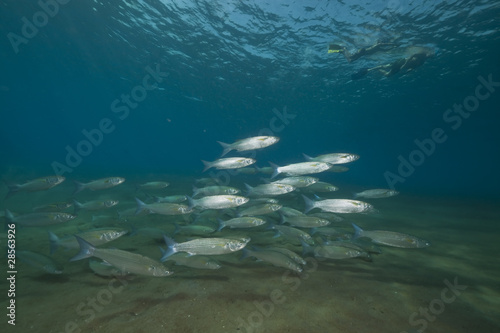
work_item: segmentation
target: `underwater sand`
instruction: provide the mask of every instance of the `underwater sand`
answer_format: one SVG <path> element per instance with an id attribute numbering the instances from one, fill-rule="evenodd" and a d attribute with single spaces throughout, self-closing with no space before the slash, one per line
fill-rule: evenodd
<path id="1" fill-rule="evenodd" d="M 67 262 L 76 252 L 59 249 L 52 257 L 65 266 L 63 275 L 47 274 L 21 262 L 17 262 L 16 301 L 16 326 L 7 325 L 5 315 L 1 327 L 8 327 L 1 332 L 249 332 L 418 332 L 478 332 L 500 332 L 500 276 L 498 232 L 500 228 L 500 211 L 498 203 L 463 199 L 418 197 L 402 194 L 397 197 L 369 201 L 381 212 L 376 215 L 344 215 L 347 221 L 335 225 L 348 230 L 352 221 L 367 229 L 384 229 L 408 233 L 430 241 L 433 246 L 423 249 L 403 249 L 383 247 L 383 254 L 373 256 L 373 263 L 355 259 L 338 261 L 309 259 L 305 272 L 300 275 L 250 259 L 239 261 L 240 253 L 214 257 L 224 266 L 218 270 L 196 270 L 167 263 L 176 272 L 172 276 L 161 278 L 136 276 L 120 281 L 97 276 L 90 271 L 87 260 Z M 91 214 L 84 213 L 64 226 L 17 229 L 17 248 L 48 254 L 47 229 L 64 236 L 95 224 L 99 226 L 126 225 L 114 218 L 90 222 Z M 17 194 L 3 203 L 14 212 L 28 212 L 38 204 L 67 199 L 71 189 L 69 184 L 45 192 Z M 125 236 L 107 246 L 143 254 L 156 259 L 160 258 L 159 246 L 165 245 L 142 236 Z M 124 186 L 100 192 L 86 192 L 76 195 L 82 201 L 100 198 L 118 199 L 133 205 L 134 188 Z M 445 279 L 468 287 L 449 304 L 440 302 Z M 157 227 L 167 222 L 163 216 L 132 217 L 136 224 Z M 410 325 L 410 316 L 421 308 L 428 308 L 432 304 L 436 313 L 428 320 L 418 314 Z M 287 244 L 281 238 L 273 239 L 270 231 L 262 231 L 270 236 L 258 240 Z M 103 304 L 97 303 L 96 310 L 84 304 L 99 296 Z M 245 235 L 245 231 L 224 230 L 220 235 Z M 175 184 L 161 195 L 176 194 Z M 3 278 L 1 294 L 6 295 L 7 286 Z M 6 296 L 2 296 L 1 306 L 6 313 Z M 116 216 L 115 211 L 96 213 Z M 301 250 L 298 246 L 288 245 L 290 249 Z M 79 306 L 85 313 L 76 313 Z M 185 237 L 175 236 L 182 241 Z"/>

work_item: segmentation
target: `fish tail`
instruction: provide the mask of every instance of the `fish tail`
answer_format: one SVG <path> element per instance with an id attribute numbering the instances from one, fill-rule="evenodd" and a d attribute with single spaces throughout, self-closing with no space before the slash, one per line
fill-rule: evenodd
<path id="1" fill-rule="evenodd" d="M 193 185 L 192 187 L 192 191 L 193 191 L 192 197 L 195 197 L 198 193 L 199 195 L 199 191 L 200 191 L 198 187 L 197 189 L 197 187 Z"/>
<path id="2" fill-rule="evenodd" d="M 217 217 L 218 225 L 219 223 L 217 230 L 217 232 L 220 232 L 225 226 L 224 221 L 222 219 L 218 218 Z"/>
<path id="3" fill-rule="evenodd" d="M 210 168 L 212 167 L 212 163 L 204 160 L 201 160 L 204 165 L 204 168 L 202 172 L 204 172 Z"/>
<path id="4" fill-rule="evenodd" d="M 353 237 L 353 239 L 355 239 L 361 237 L 362 237 L 363 230 L 358 226 L 356 224 L 352 223 L 352 225 L 355 231 L 355 233 Z"/>
<path id="5" fill-rule="evenodd" d="M 93 245 L 86 241 L 82 238 L 76 235 L 74 235 L 78 242 L 80 246 L 80 251 L 77 255 L 70 259 L 70 261 L 75 261 L 91 257 L 94 255 L 95 248 Z"/>
<path id="6" fill-rule="evenodd" d="M 135 198 L 137 204 L 137 208 L 135 214 L 137 215 L 142 212 L 142 211 L 146 209 L 146 204 L 142 201 L 136 197 Z"/>
<path id="7" fill-rule="evenodd" d="M 244 247 L 241 251 L 242 253 L 241 258 L 240 256 L 239 260 L 242 260 L 251 256 L 251 254 L 250 250 L 249 250 L 245 248 Z"/>
<path id="8" fill-rule="evenodd" d="M 83 207 L 83 205 L 75 199 L 73 199 L 74 209 L 74 214 L 76 215 L 78 211 L 82 209 Z"/>
<path id="9" fill-rule="evenodd" d="M 59 246 L 59 240 L 58 236 L 50 231 L 48 231 L 49 236 L 50 248 L 50 255 L 52 255 L 56 251 Z"/>
<path id="10" fill-rule="evenodd" d="M 231 151 L 232 149 L 231 145 L 220 141 L 216 141 L 223 147 L 223 151 L 221 157 L 225 155 Z"/>
<path id="11" fill-rule="evenodd" d="M 20 185 L 8 182 L 9 181 L 4 180 L 5 183 L 9 190 L 4 199 L 6 199 L 10 197 L 16 193 L 20 190 Z"/>
<path id="12" fill-rule="evenodd" d="M 85 189 L 85 184 L 82 183 L 77 181 L 74 181 L 75 187 L 75 191 L 74 189 L 73 195 L 74 195 L 80 192 Z"/>
<path id="13" fill-rule="evenodd" d="M 279 167 L 279 166 L 271 162 L 269 162 L 270 166 L 273 168 L 273 172 L 271 176 L 271 180 L 272 179 L 274 178 L 280 173 L 278 169 Z"/>
<path id="14" fill-rule="evenodd" d="M 314 208 L 315 208 L 314 203 L 315 205 L 315 202 L 304 195 L 301 196 L 303 197 L 305 204 L 305 211 L 304 211 L 306 214 Z"/>
<path id="15" fill-rule="evenodd" d="M 178 223 L 174 222 L 174 226 L 175 228 L 173 234 L 174 236 L 180 232 L 181 231 L 180 229 L 180 225 L 179 227 Z"/>
<path id="16" fill-rule="evenodd" d="M 192 197 L 188 196 L 186 196 L 188 201 L 188 210 L 192 210 L 196 205 L 195 201 Z"/>
<path id="17" fill-rule="evenodd" d="M 302 153 L 302 154 L 304 157 L 306 161 L 310 161 L 314 158 L 310 156 L 305 154 L 306 153 Z"/>
<path id="18" fill-rule="evenodd" d="M 163 262 L 167 260 L 167 258 L 177 252 L 175 249 L 175 245 L 177 244 L 173 239 L 168 237 L 165 235 L 164 234 L 164 239 L 168 249 L 162 250 L 162 256 L 160 261 Z"/>
<path id="19" fill-rule="evenodd" d="M 314 251 L 313 247 L 306 242 L 305 241 L 304 239 L 300 238 L 300 241 L 303 249 L 302 252 L 302 256 L 305 256 L 310 253 L 314 253 Z"/>
<path id="20" fill-rule="evenodd" d="M 281 225 L 285 223 L 286 222 L 287 222 L 286 216 L 280 212 L 278 212 L 280 216 L 280 223 Z"/>
<path id="21" fill-rule="evenodd" d="M 244 183 L 246 190 L 246 191 L 245 195 L 248 196 L 250 195 L 253 189 L 254 188 L 246 183 Z"/>

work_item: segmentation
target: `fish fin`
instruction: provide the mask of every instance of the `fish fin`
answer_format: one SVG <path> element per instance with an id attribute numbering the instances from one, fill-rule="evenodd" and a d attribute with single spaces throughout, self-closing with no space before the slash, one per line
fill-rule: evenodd
<path id="1" fill-rule="evenodd" d="M 266 178 L 260 177 L 262 178 L 258 178 L 264 183 L 269 184 L 271 183 L 271 180 Z"/>
<path id="2" fill-rule="evenodd" d="M 59 246 L 59 240 L 60 240 L 57 236 L 57 235 L 50 231 L 48 231 L 49 236 L 50 248 L 50 255 L 52 255 L 56 251 Z"/>
<path id="3" fill-rule="evenodd" d="M 204 172 L 210 168 L 212 167 L 212 163 L 208 161 L 202 160 L 201 160 L 204 165 L 204 168 L 202 172 Z"/>
<path id="4" fill-rule="evenodd" d="M 306 214 L 310 211 L 315 208 L 314 205 L 315 202 L 304 195 L 302 195 L 303 198 L 305 202 L 305 214 Z"/>
<path id="5" fill-rule="evenodd" d="M 245 196 L 246 194 L 246 196 L 250 195 L 251 191 L 252 192 L 253 189 L 254 188 L 246 183 L 244 183 L 246 190 Z"/>
<path id="6" fill-rule="evenodd" d="M 318 228 L 317 227 L 313 227 L 312 229 L 311 227 L 309 234 L 312 236 L 316 233 L 318 232 Z"/>
<path id="7" fill-rule="evenodd" d="M 192 197 L 188 196 L 186 196 L 188 201 L 188 210 L 192 210 L 196 205 L 195 201 Z"/>
<path id="8" fill-rule="evenodd" d="M 302 251 L 302 255 L 303 257 L 310 253 L 314 253 L 314 251 L 313 247 L 306 242 L 305 241 L 304 239 L 300 238 L 300 241 L 303 249 Z"/>
<path id="9" fill-rule="evenodd" d="M 174 240 L 173 239 L 168 237 L 165 235 L 163 235 L 165 242 L 167 246 L 167 250 L 166 248 L 162 253 L 162 256 L 160 260 L 162 262 L 166 261 L 168 257 L 169 257 L 175 253 L 177 252 L 174 248 L 176 244 Z"/>
<path id="10" fill-rule="evenodd" d="M 271 179 L 275 178 L 280 172 L 278 170 L 279 166 L 271 162 L 269 162 L 270 166 L 273 168 L 273 172 L 271 176 Z"/>
<path id="11" fill-rule="evenodd" d="M 245 248 L 244 247 L 241 251 L 242 253 L 241 258 L 240 256 L 239 260 L 242 260 L 251 256 L 250 254 L 250 250 L 249 250 Z"/>
<path id="12" fill-rule="evenodd" d="M 355 233 L 353 237 L 353 239 L 358 239 L 356 238 L 362 237 L 363 230 L 358 226 L 356 224 L 352 223 L 352 225 L 355 231 Z"/>
<path id="13" fill-rule="evenodd" d="M 223 151 L 221 157 L 224 156 L 233 149 L 230 144 L 225 143 L 220 141 L 216 141 L 223 147 Z"/>
<path id="14" fill-rule="evenodd" d="M 310 156 L 305 154 L 306 153 L 302 153 L 302 154 L 304 157 L 306 161 L 310 161 L 313 160 L 313 157 Z"/>
<path id="15" fill-rule="evenodd" d="M 8 188 L 8 190 L 9 190 L 4 199 L 7 199 L 16 193 L 20 190 L 20 185 L 8 182 L 9 181 L 4 180 L 4 182 Z"/>
<path id="16" fill-rule="evenodd" d="M 134 236 L 138 234 L 138 229 L 134 226 L 136 225 L 131 225 L 131 230 L 128 234 L 128 236 Z"/>
<path id="17" fill-rule="evenodd" d="M 95 249 L 95 247 L 90 243 L 86 241 L 82 238 L 76 235 L 74 235 L 74 236 L 77 240 L 80 246 L 80 251 L 77 255 L 70 259 L 70 261 L 75 261 L 87 258 L 93 256 Z"/>
<path id="18" fill-rule="evenodd" d="M 216 232 L 220 232 L 225 226 L 224 222 L 222 219 L 218 218 L 217 218 L 218 223 L 218 227 L 216 231 Z"/>
<path id="19" fill-rule="evenodd" d="M 146 209 L 146 204 L 142 201 L 136 197 L 135 198 L 137 204 L 137 208 L 135 214 L 136 215 L 140 214 L 142 211 Z"/>
<path id="20" fill-rule="evenodd" d="M 75 191 L 74 189 L 73 195 L 74 195 L 80 192 L 85 189 L 85 184 L 82 183 L 77 181 L 74 181 L 75 187 Z"/>
<path id="21" fill-rule="evenodd" d="M 287 223 L 286 219 L 286 216 L 279 211 L 278 214 L 279 212 L 280 218 L 280 223 L 281 225 L 285 223 L 286 221 Z"/>
<path id="22" fill-rule="evenodd" d="M 74 214 L 76 215 L 78 211 L 82 209 L 83 207 L 83 205 L 75 199 L 73 199 L 74 210 Z"/>
<path id="23" fill-rule="evenodd" d="M 173 234 L 174 236 L 180 232 L 180 227 L 178 223 L 174 222 L 174 226 L 175 228 Z"/>
<path id="24" fill-rule="evenodd" d="M 192 187 L 192 191 L 193 191 L 192 197 L 195 197 L 198 193 L 199 195 L 200 189 L 193 185 Z"/>

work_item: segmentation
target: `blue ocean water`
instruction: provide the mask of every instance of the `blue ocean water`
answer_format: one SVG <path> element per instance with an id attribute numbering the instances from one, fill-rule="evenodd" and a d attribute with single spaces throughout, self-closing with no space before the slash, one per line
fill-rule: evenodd
<path id="1" fill-rule="evenodd" d="M 348 172 L 323 174 L 319 177 L 340 187 L 344 196 L 369 188 L 394 188 L 402 194 L 393 208 L 390 202 L 373 203 L 389 221 L 404 220 L 388 228 L 420 235 L 433 243 L 427 252 L 402 256 L 393 249 L 386 250 L 370 271 L 359 263 L 327 265 L 312 276 L 311 285 L 303 281 L 303 295 L 287 292 L 286 315 L 279 313 L 261 325 L 247 326 L 254 303 L 267 300 L 262 278 L 269 278 L 269 286 L 279 286 L 281 276 L 246 267 L 240 274 L 236 258 L 226 260 L 230 272 L 174 277 L 167 282 L 140 280 L 87 326 L 74 310 L 88 294 L 97 295 L 102 282 L 89 273 L 87 265 L 65 265 L 65 276 L 59 279 L 31 273 L 19 279 L 26 301 L 42 289 L 61 316 L 55 328 L 48 320 L 35 322 L 32 318 L 44 309 L 20 307 L 20 323 L 27 329 L 35 325 L 39 331 L 58 332 L 75 319 L 82 331 L 122 331 L 126 327 L 142 330 L 119 317 L 147 313 L 147 321 L 164 316 L 155 312 L 156 300 L 143 295 L 160 294 L 181 308 L 166 322 L 174 332 L 281 332 L 291 318 L 303 321 L 287 331 L 329 332 L 329 326 L 340 332 L 371 331 L 383 321 L 384 333 L 397 321 L 395 332 L 405 330 L 409 314 L 439 295 L 444 280 L 459 276 L 477 294 L 462 297 L 463 303 L 453 303 L 454 312 L 446 311 L 435 324 L 434 329 L 464 332 L 482 322 L 484 332 L 499 325 L 495 319 L 498 293 L 493 253 L 498 253 L 498 246 L 492 245 L 498 230 L 500 112 L 500 5 L 494 1 L 335 1 L 147 0 L 139 1 L 3 0 L 0 9 L 0 148 L 2 153 L 0 173 L 6 181 L 19 183 L 56 173 L 68 178 L 61 188 L 37 193 L 22 193 L 2 202 L 1 208 L 27 214 L 37 204 L 71 199 L 72 182 L 115 176 L 128 178 L 122 190 L 111 192 L 129 207 L 134 207 L 134 182 L 169 180 L 174 190 L 163 195 L 182 194 L 190 190 L 194 178 L 220 176 L 216 171 L 202 173 L 203 160 L 214 161 L 223 153 L 218 141 L 229 143 L 257 135 L 280 136 L 279 143 L 254 153 L 230 154 L 256 157 L 258 167 L 304 162 L 303 153 L 313 156 L 340 152 L 358 154 L 360 160 L 347 164 Z M 359 71 L 407 58 L 413 47 L 430 48 L 435 54 L 414 70 L 388 77 L 374 70 L 358 80 L 351 77 Z M 329 44 L 339 44 L 351 52 L 383 42 L 394 42 L 398 47 L 350 62 L 341 53 L 328 53 Z M 158 245 L 127 238 L 115 247 L 159 258 Z M 29 250 L 47 253 L 46 229 L 27 231 L 22 243 L 34 246 Z M 337 298 L 343 301 L 346 320 L 323 320 Z M 226 309 L 238 310 L 224 326 L 204 323 Z M 369 273 L 374 275 L 357 285 L 360 294 L 348 294 L 349 280 Z M 317 326 L 303 324 L 306 308 L 316 309 Z M 200 320 L 190 327 L 183 311 L 192 306 Z M 78 228 L 93 226 L 93 214 L 79 216 Z M 230 180 L 242 188 L 245 180 L 256 186 L 262 179 L 234 177 Z M 187 295 L 194 290 L 208 303 L 196 306 Z M 58 303 L 60 296 L 77 290 L 81 292 L 66 304 Z M 88 191 L 77 198 L 88 201 L 106 195 Z M 161 218 L 140 220 L 147 227 L 159 227 Z M 328 287 L 339 284 L 335 297 L 324 299 Z M 132 310 L 121 310 L 126 298 L 138 303 Z M 391 293 L 397 283 L 417 288 Z M 370 217 L 358 216 L 348 222 L 371 223 Z M 66 264 L 71 255 L 59 253 L 55 258 Z M 382 217 L 375 217 L 376 226 L 387 229 Z M 156 320 L 148 330 L 164 331 Z M 76 233 L 72 227 L 62 227 L 61 233 Z M 151 288 L 142 294 L 139 284 L 143 282 Z M 459 321 L 464 314 L 471 314 L 472 320 Z M 246 290 L 257 290 L 255 298 L 249 297 Z M 6 186 L 1 187 L 1 198 L 8 191 Z"/>
<path id="2" fill-rule="evenodd" d="M 79 142 L 86 139 L 82 131 L 96 129 L 103 118 L 111 119 L 113 130 L 66 175 L 77 178 L 93 170 L 108 175 L 132 172 L 200 171 L 202 167 L 200 159 L 214 159 L 222 151 L 216 140 L 228 142 L 255 135 L 269 126 L 275 109 L 295 115 L 278 135 L 283 139 L 276 148 L 259 156 L 259 166 L 267 166 L 268 161 L 284 164 L 302 160 L 301 152 L 313 155 L 332 152 L 353 152 L 363 159 L 341 178 L 345 183 L 382 187 L 387 184 L 385 172 L 398 173 L 399 156 L 406 158 L 417 148 L 414 141 L 430 138 L 433 129 L 442 128 L 447 138 L 405 181 L 394 185 L 401 190 L 477 196 L 498 196 L 499 177 L 495 167 L 498 163 L 498 85 L 481 101 L 474 112 L 454 130 L 455 121 L 443 121 L 444 112 L 474 95 L 479 76 L 500 82 L 499 61 L 498 5 L 491 1 L 415 2 L 374 2 L 369 5 L 324 1 L 307 4 L 265 1 L 212 3 L 201 1 L 144 1 L 136 4 L 105 2 L 82 3 L 71 1 L 47 7 L 50 15 L 36 15 L 43 9 L 37 2 L 5 1 L 1 12 L 2 32 L 1 133 L 3 172 L 14 166 L 52 175 L 54 160 L 66 165 L 67 146 L 76 149 Z M 389 62 L 402 55 L 380 53 L 349 64 L 341 54 L 327 54 L 328 43 L 340 43 L 352 51 L 372 45 L 379 40 L 396 40 L 401 49 L 414 45 L 431 47 L 437 54 L 413 72 L 388 78 L 373 73 L 360 80 L 351 80 L 351 75 L 362 68 Z M 166 77 L 144 96 L 136 91 L 139 102 L 122 121 L 123 112 L 113 113 L 112 102 L 141 85 L 144 77 L 157 66 Z M 28 24 L 36 19 L 40 27 Z"/>

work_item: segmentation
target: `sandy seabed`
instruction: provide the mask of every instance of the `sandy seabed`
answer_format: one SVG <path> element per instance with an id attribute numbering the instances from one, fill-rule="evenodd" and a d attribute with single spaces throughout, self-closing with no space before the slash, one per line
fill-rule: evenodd
<path id="1" fill-rule="evenodd" d="M 383 254 L 373 255 L 372 263 L 358 259 L 340 260 L 318 260 L 310 257 L 303 273 L 299 275 L 252 259 L 239 260 L 239 253 L 216 257 L 223 267 L 218 270 L 197 270 L 166 263 L 175 273 L 171 276 L 162 278 L 138 276 L 117 279 L 97 276 L 89 269 L 87 260 L 69 262 L 75 251 L 58 250 L 52 257 L 64 265 L 63 275 L 51 275 L 21 262 L 17 262 L 16 291 L 16 326 L 7 325 L 8 285 L 2 278 L 1 307 L 5 313 L 0 326 L 2 332 L 135 332 L 229 332 L 233 333 L 304 332 L 420 332 L 500 332 L 500 267 L 498 257 L 500 246 L 498 240 L 500 213 L 498 202 L 436 197 L 432 198 L 401 195 L 395 198 L 370 200 L 380 212 L 375 215 L 344 214 L 346 221 L 335 224 L 341 229 L 352 230 L 349 223 L 354 222 L 366 229 L 382 229 L 408 233 L 430 241 L 431 247 L 423 249 L 382 248 Z M 47 229 L 60 235 L 70 234 L 92 226 L 127 226 L 131 223 L 142 226 L 164 227 L 168 231 L 174 230 L 168 218 L 153 216 L 133 217 L 126 223 L 117 219 L 116 213 L 107 212 L 97 213 L 112 216 L 91 221 L 91 213 L 82 213 L 73 221 L 53 227 L 17 228 L 16 248 L 48 254 Z M 3 203 L 14 212 L 29 212 L 34 205 L 61 200 L 64 191 L 55 188 L 44 193 L 19 193 Z M 159 260 L 161 243 L 141 235 L 123 237 L 105 246 L 131 251 Z M 116 197 L 133 207 L 130 194 L 117 188 L 107 192 L 81 193 L 81 200 Z M 275 243 L 300 252 L 302 248 L 287 243 L 281 238 L 272 238 L 273 233 L 261 229 L 258 244 Z M 225 230 L 216 236 L 247 235 L 246 231 Z M 1 266 L 7 276 L 6 257 Z M 5 246 L 6 238 L 2 236 L 0 245 Z M 182 241 L 186 236 L 175 239 Z"/>

